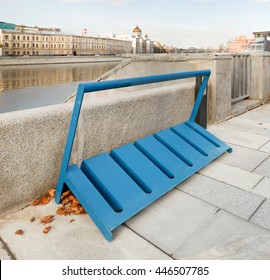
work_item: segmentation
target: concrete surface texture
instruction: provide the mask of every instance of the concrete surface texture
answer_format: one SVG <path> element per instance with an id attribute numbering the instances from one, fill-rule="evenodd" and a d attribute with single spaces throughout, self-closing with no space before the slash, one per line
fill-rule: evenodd
<path id="1" fill-rule="evenodd" d="M 73 107 L 72 102 L 59 105 L 21 111 L 13 113 L 0 114 L 0 128 L 1 132 L 0 143 L 0 201 L 0 216 L 8 212 L 21 208 L 56 185 Z M 86 158 L 109 150 L 114 147 L 127 143 L 188 119 L 194 102 L 194 86 L 190 84 L 181 84 L 168 87 L 161 87 L 155 90 L 151 89 L 137 92 L 110 95 L 106 93 L 94 94 L 84 102 L 76 139 L 74 144 L 71 162 L 79 164 L 82 158 Z"/>
<path id="2" fill-rule="evenodd" d="M 231 85 L 232 65 L 232 61 L 230 57 L 226 56 L 203 55 L 197 56 L 175 56 L 136 56 L 129 60 L 124 62 L 101 77 L 101 79 L 112 80 L 122 78 L 170 73 L 178 72 L 199 70 L 206 69 L 210 69 L 212 73 L 209 81 L 208 92 L 208 121 L 212 122 L 216 122 L 227 119 L 231 116 Z M 155 85 L 145 85 L 144 88 L 155 88 L 158 86 L 154 84 Z M 178 82 L 169 82 L 164 85 L 170 85 Z M 134 88 L 130 88 L 129 91 L 135 90 Z M 190 80 L 194 82 L 194 78 Z"/>
<path id="3" fill-rule="evenodd" d="M 270 259 L 270 174 L 270 153 L 268 149 L 270 141 L 270 117 L 270 104 L 266 104 L 229 121 L 209 126 L 209 130 L 233 147 L 233 154 L 225 154 L 206 167 L 137 215 L 115 230 L 115 237 L 112 243 L 108 243 L 87 215 L 81 216 L 55 216 L 55 220 L 51 223 L 52 229 L 46 236 L 42 232 L 44 227 L 40 222 L 40 218 L 50 214 L 54 215 L 57 205 L 53 202 L 45 206 L 29 206 L 0 220 L 1 258 L 28 259 L 245 259 Z M 21 228 L 25 233 L 19 236 L 14 233 Z M 31 224 L 30 220 L 33 216 L 37 219 Z M 76 219 L 72 224 L 69 219 Z M 241 121 L 243 125 L 241 130 Z"/>

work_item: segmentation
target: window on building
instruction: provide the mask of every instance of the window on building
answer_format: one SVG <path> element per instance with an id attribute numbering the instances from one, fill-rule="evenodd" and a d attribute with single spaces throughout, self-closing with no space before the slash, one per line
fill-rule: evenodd
<path id="1" fill-rule="evenodd" d="M 25 48 L 25 43 L 23 43 L 23 48 Z"/>
<path id="2" fill-rule="evenodd" d="M 20 47 L 20 43 L 17 43 L 17 47 L 19 48 Z"/>
<path id="3" fill-rule="evenodd" d="M 39 47 L 37 43 L 36 46 L 37 49 Z"/>
<path id="4" fill-rule="evenodd" d="M 29 47 L 29 43 L 27 43 L 27 49 Z"/>
<path id="5" fill-rule="evenodd" d="M 27 38 L 28 41 L 30 39 L 28 35 Z"/>
<path id="6" fill-rule="evenodd" d="M 51 48 L 53 48 L 53 44 L 51 44 Z"/>
<path id="7" fill-rule="evenodd" d="M 42 48 L 44 48 L 44 44 L 42 44 Z"/>
<path id="8" fill-rule="evenodd" d="M 37 42 L 38 41 L 38 37 L 36 37 Z"/>
<path id="9" fill-rule="evenodd" d="M 32 45 L 33 49 L 35 46 L 34 42 Z"/>
<path id="10" fill-rule="evenodd" d="M 5 55 L 9 55 L 9 51 L 5 51 Z"/>
<path id="11" fill-rule="evenodd" d="M 13 40 L 16 40 L 16 36 L 13 36 Z"/>
<path id="12" fill-rule="evenodd" d="M 5 45 L 5 47 L 9 47 L 9 43 L 6 42 Z"/>
<path id="13" fill-rule="evenodd" d="M 5 39 L 8 40 L 9 39 L 9 35 L 5 35 Z"/>
<path id="14" fill-rule="evenodd" d="M 17 51 L 17 55 L 20 55 L 20 51 Z"/>
<path id="15" fill-rule="evenodd" d="M 35 40 L 35 37 L 33 35 L 32 39 Z"/>
<path id="16" fill-rule="evenodd" d="M 27 37 L 23 36 L 23 40 L 25 40 L 25 38 Z"/>
<path id="17" fill-rule="evenodd" d="M 15 48 L 16 47 L 16 43 L 13 43 L 13 47 Z"/>
<path id="18" fill-rule="evenodd" d="M 17 40 L 20 40 L 20 36 L 17 36 Z"/>
<path id="19" fill-rule="evenodd" d="M 23 51 L 23 55 L 27 54 L 25 53 L 27 52 Z"/>
<path id="20" fill-rule="evenodd" d="M 29 53 L 31 52 L 27 51 L 27 55 L 31 54 Z"/>

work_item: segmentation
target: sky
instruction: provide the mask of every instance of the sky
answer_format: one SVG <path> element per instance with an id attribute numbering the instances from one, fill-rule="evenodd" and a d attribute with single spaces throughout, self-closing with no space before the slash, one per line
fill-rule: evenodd
<path id="1" fill-rule="evenodd" d="M 152 40 L 177 47 L 217 47 L 240 35 L 246 35 L 252 38 L 252 32 L 270 30 L 270 0 L 43 0 L 0 0 L 0 21 L 31 26 L 50 27 L 58 27 L 64 32 L 82 34 L 82 29 L 86 28 L 90 37 L 102 33 L 108 33 L 131 34 L 137 23 L 143 31 L 143 35 L 147 34 Z"/>

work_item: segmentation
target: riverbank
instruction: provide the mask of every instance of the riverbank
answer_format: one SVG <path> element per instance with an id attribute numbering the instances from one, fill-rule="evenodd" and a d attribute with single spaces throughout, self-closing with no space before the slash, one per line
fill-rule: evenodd
<path id="1" fill-rule="evenodd" d="M 119 56 L 66 56 L 60 57 L 62 56 L 38 56 L 32 57 L 28 56 L 30 57 L 0 57 L 0 66 L 26 65 L 30 65 L 51 64 L 62 64 L 83 63 L 96 63 L 115 62 L 119 62 L 123 61 L 123 58 Z"/>

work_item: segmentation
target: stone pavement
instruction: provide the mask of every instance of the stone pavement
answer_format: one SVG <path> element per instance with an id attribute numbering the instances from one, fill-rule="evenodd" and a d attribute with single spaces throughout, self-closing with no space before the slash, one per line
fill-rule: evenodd
<path id="1" fill-rule="evenodd" d="M 55 220 L 51 223 L 52 229 L 47 235 L 42 233 L 44 226 L 38 221 L 44 216 L 55 213 L 57 206 L 53 201 L 45 206 L 29 206 L 0 221 L 0 259 L 175 259 L 270 259 L 270 104 L 266 104 L 220 124 L 212 125 L 207 129 L 233 147 L 233 154 L 225 154 L 131 219 L 124 225 L 115 230 L 115 237 L 112 243 L 107 242 L 87 215 L 75 216 L 55 216 Z M 18 229 L 23 229 L 24 235 L 18 235 L 14 233 Z M 37 218 L 33 223 L 29 222 L 32 217 Z M 70 219 L 76 220 L 70 224 Z"/>

